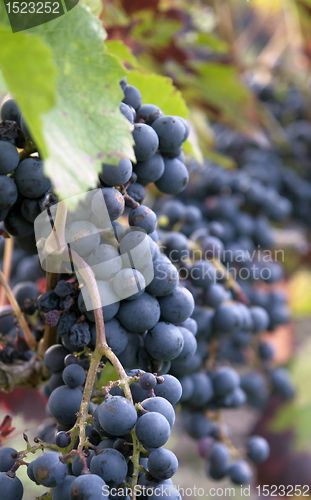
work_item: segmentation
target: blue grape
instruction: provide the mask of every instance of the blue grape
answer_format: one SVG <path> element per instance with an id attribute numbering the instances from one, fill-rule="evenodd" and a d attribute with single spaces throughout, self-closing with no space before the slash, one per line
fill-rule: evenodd
<path id="1" fill-rule="evenodd" d="M 177 357 L 181 352 L 183 348 L 184 342 L 183 336 L 181 332 L 177 327 L 170 323 L 158 322 L 147 334 L 145 340 L 146 349 L 153 358 L 160 361 L 169 361 Z"/>
<path id="2" fill-rule="evenodd" d="M 86 221 L 75 221 L 66 228 L 66 241 L 70 244 L 70 248 L 76 252 L 82 257 L 86 256 L 100 244 L 100 235 L 98 230 L 95 225 L 90 222 Z"/>
<path id="3" fill-rule="evenodd" d="M 71 442 L 71 438 L 69 434 L 68 435 L 65 431 L 61 431 L 57 433 L 55 437 L 55 444 L 61 448 L 66 448 Z"/>
<path id="4" fill-rule="evenodd" d="M 190 405 L 195 408 L 202 408 L 209 403 L 212 399 L 214 395 L 212 382 L 210 378 L 206 374 L 202 373 L 196 373 L 192 375 L 192 379 L 194 383 L 194 389 L 192 395 L 187 402 Z"/>
<path id="5" fill-rule="evenodd" d="M 175 488 L 170 484 L 164 484 L 160 483 L 159 485 L 155 487 L 152 494 L 148 498 L 148 500 L 164 500 L 170 498 L 168 499 L 175 500 L 182 500 L 180 495 L 177 489 Z"/>
<path id="6" fill-rule="evenodd" d="M 88 345 L 91 339 L 91 335 L 88 323 L 84 321 L 84 322 L 77 323 L 70 328 L 70 334 L 69 338 L 71 345 L 77 348 L 78 349 L 82 348 Z"/>
<path id="7" fill-rule="evenodd" d="M 221 284 L 215 283 L 213 283 L 205 290 L 203 298 L 204 304 L 207 306 L 215 309 L 221 305 L 224 300 L 228 299 L 228 292 Z"/>
<path id="8" fill-rule="evenodd" d="M 120 105 L 120 110 L 123 115 L 127 118 L 130 123 L 133 123 L 134 121 L 134 116 L 132 108 L 128 105 L 122 102 Z"/>
<path id="9" fill-rule="evenodd" d="M 57 332 L 59 336 L 69 336 L 70 332 L 70 328 L 76 323 L 78 318 L 77 317 L 74 313 L 64 312 L 61 316 L 58 323 L 57 328 Z"/>
<path id="10" fill-rule="evenodd" d="M 135 300 L 131 301 L 122 301 L 121 304 L 118 315 L 119 320 L 125 328 L 131 331 L 142 333 L 154 327 L 158 322 L 160 318 L 160 309 L 159 302 L 153 297 L 145 292 Z"/>
<path id="11" fill-rule="evenodd" d="M 3 447 L 5 448 L 0 448 L 0 472 L 6 472 L 10 470 L 12 468 L 16 461 L 17 457 L 13 458 L 12 453 L 17 455 L 17 451 L 13 448 L 9 447 Z"/>
<path id="12" fill-rule="evenodd" d="M 12 291 L 16 300 L 20 307 L 24 307 L 24 301 L 27 299 L 37 299 L 37 298 L 39 294 L 39 290 L 36 284 L 30 281 L 25 281 L 19 283 L 13 287 Z"/>
<path id="13" fill-rule="evenodd" d="M 38 198 L 44 195 L 45 192 L 51 187 L 51 183 L 49 179 L 44 176 L 43 167 L 43 162 L 35 158 L 27 158 L 21 161 L 15 171 L 14 180 L 17 186 L 19 193 L 28 198 Z"/>
<path id="14" fill-rule="evenodd" d="M 94 474 L 86 474 L 75 478 L 71 483 L 69 500 L 97 500 L 103 496 L 103 495 L 107 497 L 109 493 L 106 484 L 103 479 L 98 476 Z"/>
<path id="15" fill-rule="evenodd" d="M 183 402 L 185 402 L 192 396 L 194 388 L 194 383 L 191 377 L 189 376 L 184 376 L 180 378 L 180 382 L 182 387 L 182 396 L 180 400 L 181 404 Z"/>
<path id="16" fill-rule="evenodd" d="M 33 468 L 33 473 L 36 480 L 41 484 L 48 487 L 54 487 L 62 483 L 65 479 L 67 475 L 67 465 L 61 462 L 58 453 L 52 452 L 46 452 L 41 455 L 34 461 Z"/>
<path id="17" fill-rule="evenodd" d="M 143 294 L 145 289 L 145 279 L 143 275 L 138 271 L 134 269 L 130 268 L 126 268 L 119 271 L 116 275 L 113 280 L 112 285 L 117 296 L 121 299 L 135 300 Z"/>
<path id="18" fill-rule="evenodd" d="M 16 476 L 12 477 L 5 474 L 7 473 L 1 472 L 0 475 L 0 489 L 2 498 L 5 498 L 11 500 L 22 500 L 24 490 L 21 482 Z"/>
<path id="19" fill-rule="evenodd" d="M 159 144 L 159 140 L 157 135 L 153 128 L 148 125 L 142 123 L 134 124 L 133 137 L 135 143 L 134 150 L 137 162 L 146 161 L 156 154 Z"/>
<path id="20" fill-rule="evenodd" d="M 211 435 L 212 429 L 212 424 L 210 420 L 202 413 L 198 412 L 194 412 L 186 416 L 184 420 L 185 429 L 190 436 L 194 439 L 200 439 L 207 436 Z"/>
<path id="21" fill-rule="evenodd" d="M 230 453 L 226 445 L 222 443 L 215 443 L 212 447 L 210 452 L 209 457 L 210 462 L 214 469 L 215 468 L 220 468 L 224 466 L 227 467 L 229 463 L 230 457 Z"/>
<path id="22" fill-rule="evenodd" d="M 15 146 L 10 143 L 6 141 L 0 141 L 0 175 L 6 175 L 10 173 L 15 170 L 19 163 L 19 154 Z"/>
<path id="23" fill-rule="evenodd" d="M 270 452 L 270 448 L 269 444 L 266 439 L 260 436 L 252 436 L 247 439 L 246 444 L 247 455 L 250 460 L 255 463 L 260 463 L 266 460 L 269 456 Z"/>
<path id="24" fill-rule="evenodd" d="M 0 208 L 1 210 L 5 210 L 9 209 L 13 206 L 17 199 L 18 193 L 17 187 L 13 179 L 4 175 L 0 175 Z"/>
<path id="25" fill-rule="evenodd" d="M 270 343 L 266 342 L 260 342 L 258 349 L 258 353 L 260 357 L 261 360 L 265 361 L 270 360 L 273 358 L 274 354 L 275 351 L 273 346 Z"/>
<path id="26" fill-rule="evenodd" d="M 47 313 L 53 310 L 58 309 L 60 300 L 59 296 L 52 290 L 50 290 L 41 295 L 41 296 L 38 300 L 38 308 L 40 312 Z"/>
<path id="27" fill-rule="evenodd" d="M 109 187 L 110 188 L 103 188 L 94 195 L 92 201 L 92 210 L 95 216 L 101 221 L 107 223 L 106 218 L 107 218 L 106 214 L 108 210 L 109 217 L 111 221 L 118 219 L 122 214 L 124 210 L 124 198 L 121 193 L 117 190 L 113 188 Z"/>
<path id="28" fill-rule="evenodd" d="M 107 244 L 102 244 L 94 248 L 91 252 L 86 259 L 90 266 L 92 266 L 92 269 L 97 279 L 102 280 L 106 280 L 108 281 L 112 278 L 121 270 L 122 266 L 122 261 L 120 255 L 118 251 L 114 246 Z"/>
<path id="29" fill-rule="evenodd" d="M 177 357 L 174 360 L 175 363 L 182 363 L 187 361 L 191 359 L 194 355 L 197 349 L 197 342 L 192 332 L 189 330 L 183 327 L 178 327 L 183 337 L 183 347 L 181 351 Z"/>
<path id="30" fill-rule="evenodd" d="M 137 111 L 137 116 L 136 118 L 138 122 L 144 122 L 150 125 L 158 118 L 159 118 L 164 115 L 163 114 L 162 110 L 157 106 L 153 104 L 142 104 Z"/>
<path id="31" fill-rule="evenodd" d="M 35 484 L 40 485 L 40 484 L 36 479 L 33 473 L 33 466 L 35 462 L 36 461 L 31 461 L 27 467 L 27 474 L 31 481 L 33 481 Z"/>
<path id="32" fill-rule="evenodd" d="M 277 367 L 272 371 L 271 376 L 271 382 L 273 391 L 278 394 L 285 399 L 289 399 L 294 396 L 295 390 L 291 379 L 290 372 L 285 368 L 281 367 Z"/>
<path id="33" fill-rule="evenodd" d="M 247 399 L 246 394 L 240 387 L 237 387 L 234 389 L 221 400 L 220 403 L 223 406 L 227 408 L 237 408 L 245 404 L 246 400 Z"/>
<path id="34" fill-rule="evenodd" d="M 147 292 L 156 297 L 160 297 L 168 295 L 174 291 L 178 284 L 179 280 L 178 272 L 175 266 L 170 262 L 155 260 L 153 263 L 154 276 L 153 279 L 149 284 L 146 289 Z"/>
<path id="35" fill-rule="evenodd" d="M 173 427 L 175 420 L 175 412 L 170 402 L 166 399 L 162 397 L 156 397 L 147 398 L 141 402 L 141 406 L 148 412 L 156 412 L 162 414 L 168 421 L 171 428 Z"/>
<path id="36" fill-rule="evenodd" d="M 65 479 L 65 481 L 59 485 L 51 489 L 51 496 L 52 500 L 65 500 L 69 499 L 69 496 L 72 483 L 76 477 L 68 475 Z"/>
<path id="37" fill-rule="evenodd" d="M 121 436 L 131 431 L 137 420 L 137 413 L 133 404 L 125 398 L 121 396 L 112 396 L 105 400 L 99 407 L 97 412 L 100 425 L 108 433 L 113 436 Z"/>
<path id="38" fill-rule="evenodd" d="M 168 440 L 170 436 L 170 426 L 166 418 L 162 414 L 155 412 L 151 412 L 143 415 L 138 419 L 135 429 L 136 433 L 138 439 L 146 449 L 151 449 L 158 448 L 164 445 Z"/>
<path id="39" fill-rule="evenodd" d="M 102 307 L 103 311 L 104 320 L 108 321 L 114 317 L 118 313 L 120 305 L 119 300 L 114 291 L 111 284 L 105 281 L 98 280 L 97 284 L 99 291 L 102 300 L 108 299 L 111 303 Z M 93 310 L 89 311 L 86 308 L 83 296 L 80 291 L 78 298 L 78 306 L 81 313 L 85 315 L 89 321 L 95 323 L 95 318 Z M 91 301 L 89 290 L 87 288 L 83 291 L 87 298 L 87 302 L 90 303 Z"/>
<path id="40" fill-rule="evenodd" d="M 186 206 L 179 200 L 174 199 L 170 199 L 164 203 L 162 210 L 163 212 L 168 218 L 171 226 L 182 220 L 186 211 Z"/>
<path id="41" fill-rule="evenodd" d="M 37 217 L 41 212 L 39 204 L 37 200 L 33 199 L 29 199 L 25 198 L 22 203 L 21 208 L 21 212 L 24 218 L 29 222 L 34 223 L 34 222 Z"/>
<path id="42" fill-rule="evenodd" d="M 136 110 L 141 106 L 142 101 L 142 97 L 140 91 L 135 87 L 131 85 L 126 85 L 124 89 L 123 88 L 124 93 L 124 97 L 123 102 Z"/>
<path id="43" fill-rule="evenodd" d="M 99 177 L 103 183 L 109 186 L 120 186 L 126 184 L 131 177 L 132 173 L 132 164 L 129 159 L 125 158 L 120 160 L 118 165 L 102 164 L 102 171 L 99 175 Z"/>
<path id="44" fill-rule="evenodd" d="M 171 478 L 176 472 L 178 467 L 178 461 L 174 453 L 169 450 L 161 448 L 152 451 L 151 452 L 148 458 L 148 470 L 151 475 L 155 478 L 159 480 L 163 480 Z"/>
<path id="45" fill-rule="evenodd" d="M 202 244 L 202 248 L 204 255 L 205 259 L 211 259 L 216 258 L 220 260 L 224 259 L 223 258 L 224 246 L 222 242 L 219 238 L 209 236 L 203 240 Z"/>
<path id="46" fill-rule="evenodd" d="M 10 210 L 9 208 L 5 209 L 1 209 L 0 207 L 0 221 L 2 222 L 8 215 Z"/>
<path id="47" fill-rule="evenodd" d="M 60 424 L 67 425 L 74 425 L 76 418 L 76 414 L 79 412 L 82 399 L 82 392 L 77 388 L 72 389 L 66 386 L 60 386 L 53 391 L 50 396 L 48 403 L 48 407 L 51 414 Z"/>
<path id="48" fill-rule="evenodd" d="M 162 397 L 169 401 L 173 406 L 177 403 L 181 397 L 182 393 L 182 388 L 180 383 L 178 379 L 171 375 L 167 374 L 162 376 L 164 380 L 162 383 L 158 384 L 154 390 L 156 396 Z"/>
<path id="49" fill-rule="evenodd" d="M 259 333 L 264 331 L 268 329 L 269 323 L 269 316 L 266 310 L 261 307 L 257 306 L 253 306 L 249 308 L 251 309 L 250 310 L 253 322 L 253 329 L 254 333 Z"/>
<path id="50" fill-rule="evenodd" d="M 141 228 L 148 234 L 153 232 L 157 226 L 157 217 L 155 213 L 149 208 L 144 205 L 140 205 L 140 206 L 131 210 L 129 214 L 129 222 L 130 226 Z"/>
<path id="51" fill-rule="evenodd" d="M 163 175 L 155 183 L 156 186 L 162 193 L 174 195 L 181 193 L 186 187 L 188 183 L 189 179 L 189 175 L 188 171 L 186 167 L 179 159 L 175 158 L 172 159 L 164 158 L 164 163 L 165 167 Z"/>
<path id="52" fill-rule="evenodd" d="M 192 266 L 190 272 L 190 278 L 192 283 L 197 287 L 207 288 L 213 284 L 216 280 L 216 269 L 212 264 L 207 261 L 203 260 L 196 260 Z"/>
<path id="53" fill-rule="evenodd" d="M 146 161 L 142 161 L 138 162 L 134 167 L 134 171 L 137 176 L 137 180 L 142 186 L 146 186 L 148 184 L 156 181 L 160 179 L 164 172 L 165 167 L 163 158 L 160 154 L 156 153 L 156 154 Z"/>
<path id="54" fill-rule="evenodd" d="M 151 373 L 145 373 L 141 375 L 138 382 L 140 387 L 144 390 L 148 391 L 155 388 L 155 387 L 157 383 L 156 377 Z"/>
<path id="55" fill-rule="evenodd" d="M 196 320 L 192 318 L 188 318 L 188 319 L 178 324 L 177 326 L 180 326 L 186 328 L 191 331 L 195 337 L 198 331 L 198 325 Z"/>
<path id="56" fill-rule="evenodd" d="M 189 318 L 193 312 L 194 308 L 194 300 L 192 294 L 185 287 L 178 286 L 172 293 L 164 297 L 159 297 L 158 300 L 160 305 L 161 313 L 161 320 L 172 323 L 179 323 Z"/>
<path id="57" fill-rule="evenodd" d="M 127 190 L 127 194 L 137 202 L 142 203 L 146 195 L 146 191 L 144 187 L 140 183 L 136 182 L 136 183 L 130 185 Z M 130 202 L 126 202 L 126 206 L 131 206 Z"/>
<path id="58" fill-rule="evenodd" d="M 238 373 L 234 369 L 227 367 L 223 367 L 217 369 L 213 374 L 212 379 L 214 392 L 217 397 L 224 397 L 236 388 L 240 386 L 240 378 Z"/>
<path id="59" fill-rule="evenodd" d="M 242 327 L 242 319 L 237 306 L 229 304 L 222 304 L 217 308 L 214 316 L 213 321 L 214 330 L 216 334 L 227 333 L 231 333 L 238 330 Z"/>
<path id="60" fill-rule="evenodd" d="M 125 349 L 128 343 L 129 338 L 128 333 L 125 329 L 115 317 L 110 320 L 105 322 L 105 330 L 107 342 L 109 346 L 112 350 L 117 356 L 122 353 Z M 92 338 L 91 343 L 91 347 L 95 348 L 96 342 L 96 326 L 92 324 L 91 328 L 91 334 Z"/>
<path id="61" fill-rule="evenodd" d="M 164 243 L 164 251 L 165 253 L 173 263 L 179 262 L 183 258 L 187 258 L 189 254 L 188 239 L 182 233 L 172 232 L 165 238 Z"/>
<path id="62" fill-rule="evenodd" d="M 182 146 L 185 136 L 185 126 L 177 117 L 166 115 L 155 120 L 152 125 L 153 128 L 156 132 L 159 138 L 159 147 L 160 151 L 166 152 L 170 152 L 175 150 Z"/>
<path id="63" fill-rule="evenodd" d="M 80 456 L 76 455 L 73 460 L 72 465 L 72 471 L 75 476 L 79 476 L 82 474 L 83 468 L 83 464 L 81 460 L 80 461 Z M 87 467 L 90 468 L 90 465 L 91 461 L 95 454 L 94 450 L 89 450 L 89 453 L 87 457 L 86 458 Z"/>
<path id="64" fill-rule="evenodd" d="M 209 477 L 214 480 L 220 480 L 224 478 L 227 474 L 229 469 L 228 466 L 224 465 L 222 465 L 219 467 L 215 467 L 211 464 L 209 464 L 207 471 Z"/>
<path id="65" fill-rule="evenodd" d="M 126 477 L 127 473 L 127 464 L 125 459 L 123 455 L 117 450 L 107 448 L 109 449 L 104 449 L 101 453 L 93 457 L 91 461 L 90 468 L 91 473 L 97 475 L 103 479 L 108 485 L 113 486 L 117 485 L 124 481 Z"/>
<path id="66" fill-rule="evenodd" d="M 70 365 L 65 367 L 63 371 L 62 376 L 64 382 L 68 387 L 73 388 L 77 387 L 81 385 L 85 382 L 85 372 L 83 368 L 79 365 L 77 364 L 72 364 Z"/>
<path id="67" fill-rule="evenodd" d="M 48 370 L 52 373 L 56 373 L 64 369 L 64 359 L 69 353 L 67 349 L 60 345 L 53 345 L 47 349 L 44 355 L 44 364 Z"/>
<path id="68" fill-rule="evenodd" d="M 13 121 L 18 122 L 16 123 L 20 124 L 21 113 L 19 108 L 15 101 L 13 99 L 9 99 L 4 102 L 3 103 L 1 107 L 1 121 L 7 121 L 5 120 Z"/>
<path id="69" fill-rule="evenodd" d="M 247 462 L 246 462 L 242 460 L 238 460 L 231 465 L 229 469 L 229 475 L 230 479 L 234 484 L 241 485 L 248 483 L 249 483 L 252 477 L 252 472 L 250 467 Z"/>

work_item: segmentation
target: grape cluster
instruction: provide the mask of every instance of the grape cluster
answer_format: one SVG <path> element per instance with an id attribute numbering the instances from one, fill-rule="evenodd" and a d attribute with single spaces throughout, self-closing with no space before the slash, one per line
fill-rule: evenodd
<path id="1" fill-rule="evenodd" d="M 81 270 L 68 267 L 55 286 L 39 296 L 34 257 L 22 257 L 24 282 L 15 286 L 14 294 L 26 317 L 32 316 L 31 329 L 37 340 L 42 338 L 44 324 L 57 330 L 58 343 L 45 350 L 44 365 L 51 375 L 42 392 L 48 399 L 47 410 L 52 419 L 38 430 L 38 446 L 51 447 L 27 466 L 28 478 L 51 489 L 51 500 L 97 500 L 105 490 L 110 498 L 129 498 L 131 486 L 137 480 L 144 499 L 181 498 L 171 479 L 179 466 L 176 456 L 165 448 L 175 421 L 175 406 L 179 408 L 183 428 L 198 444 L 199 454 L 205 459 L 207 475 L 215 480 L 227 477 L 235 484 L 250 483 L 252 476 L 251 463 L 260 463 L 269 456 L 269 444 L 260 436 L 249 436 L 242 451 L 232 445 L 230 430 L 220 417 L 225 409 L 238 409 L 246 403 L 262 409 L 272 392 L 287 400 L 295 394 L 287 368 L 273 365 L 274 351 L 269 341 L 261 338 L 290 320 L 286 297 L 275 285 L 284 276 L 282 264 L 271 256 L 274 239 L 273 227 L 287 222 L 295 213 L 293 199 L 275 174 L 264 177 L 262 166 L 271 157 L 244 141 L 242 148 L 229 141 L 231 132 L 221 126 L 214 126 L 218 148 L 234 156 L 241 168 L 229 171 L 208 162 L 203 168 L 192 164 L 190 180 L 181 146 L 189 134 L 188 124 L 181 117 L 167 116 L 154 104 L 143 104 L 139 90 L 123 80 L 120 85 L 125 95 L 119 109 L 132 124 L 137 164 L 123 158 L 117 166 L 103 164 L 96 193 L 90 191 L 75 211 L 67 215 L 66 238 L 71 247 L 93 270 L 100 296 L 111 300 L 102 306 L 107 344 L 124 368 L 130 389 L 130 399 L 121 378 L 100 389 L 99 380 L 109 362 L 105 356 L 101 360 L 85 424 L 86 439 L 81 450 L 75 430 L 97 337 L 94 311 L 88 307 L 91 296 Z M 42 160 L 32 157 L 13 163 L 12 155 L 2 173 L 3 185 L 13 183 L 18 193 L 4 217 L 6 230 L 18 239 L 32 237 L 34 216 L 58 202 L 42 172 Z M 23 488 L 15 473 L 26 457 L 9 447 L 0 450 L 0 486 L 10 498 L 22 499 Z M 11 313 L 0 312 L 0 329 L 3 336 L 15 342 L 13 351 L 22 359 L 35 357 L 35 352 L 25 349 L 22 357 L 16 346 L 16 326 Z M 25 130 L 18 110 L 12 101 L 2 107 L 1 118 L 15 121 Z M 158 199 L 150 207 L 143 204 L 149 182 L 157 187 Z M 103 198 L 112 224 L 111 230 L 102 231 L 99 226 L 104 217 Z M 128 257 L 139 246 L 143 248 L 134 264 Z M 3 158 L 8 144 L 17 150 L 13 142 L 1 141 Z M 32 227 L 32 233 L 21 235 L 26 223 Z M 273 172 L 283 172 L 279 162 Z M 146 270 L 150 264 L 152 268 L 151 280 Z M 248 369 L 250 363 L 259 369 Z"/>

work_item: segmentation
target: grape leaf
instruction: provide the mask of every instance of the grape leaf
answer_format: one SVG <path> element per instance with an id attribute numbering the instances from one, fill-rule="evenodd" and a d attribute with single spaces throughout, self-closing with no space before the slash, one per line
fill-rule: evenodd
<path id="1" fill-rule="evenodd" d="M 53 106 L 56 100 L 56 68 L 52 58 L 52 52 L 50 47 L 48 47 L 40 37 L 23 33 L 12 33 L 12 29 L 1 24 L 0 27 L 0 42 L 1 46 L 0 57 L 0 67 L 1 71 L 0 82 L 0 86 L 9 90 L 16 100 L 21 108 L 25 117 L 27 123 L 31 124 L 31 130 L 43 154 L 46 154 L 46 150 L 42 127 L 42 116 L 46 112 Z M 36 65 L 34 70 L 34 60 Z"/>
<path id="2" fill-rule="evenodd" d="M 114 56 L 109 54 L 103 42 L 106 34 L 97 18 L 84 6 L 78 5 L 64 16 L 32 29 L 31 32 L 41 34 L 46 42 L 52 49 L 54 61 L 58 69 L 57 88 L 58 92 L 56 105 L 44 115 L 43 131 L 48 154 L 45 163 L 45 172 L 52 180 L 56 191 L 63 200 L 68 199 L 67 205 L 73 209 L 73 201 L 70 197 L 84 192 L 97 184 L 97 174 L 100 170 L 102 162 L 117 164 L 121 158 L 127 157 L 134 160 L 133 143 L 131 132 L 132 126 L 119 111 L 119 105 L 123 95 L 118 82 L 123 78 L 125 71 L 118 59 Z M 34 132 L 30 122 L 30 132 Z"/>
<path id="3" fill-rule="evenodd" d="M 133 54 L 131 52 L 129 47 L 124 44 L 121 40 L 110 40 L 106 42 L 106 46 L 110 54 L 112 54 L 118 57 L 124 63 L 128 63 L 134 68 L 138 66 L 138 64 L 137 60 Z"/>

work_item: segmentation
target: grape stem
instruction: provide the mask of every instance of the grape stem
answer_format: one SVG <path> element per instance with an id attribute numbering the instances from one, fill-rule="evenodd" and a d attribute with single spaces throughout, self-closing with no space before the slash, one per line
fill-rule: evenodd
<path id="1" fill-rule="evenodd" d="M 31 332 L 30 328 L 18 304 L 8 283 L 3 273 L 0 269 L 0 282 L 5 291 L 8 299 L 12 307 L 22 329 L 25 337 L 26 342 L 31 350 L 36 351 L 37 347 L 37 343 Z"/>
<path id="2" fill-rule="evenodd" d="M 14 246 L 14 239 L 15 238 L 11 237 L 10 238 L 6 238 L 5 243 L 4 255 L 3 262 L 3 273 L 6 280 L 9 284 L 11 271 L 12 258 Z M 5 300 L 5 290 L 2 286 L 0 292 L 0 307 L 4 306 Z"/>
<path id="3" fill-rule="evenodd" d="M 34 144 L 33 142 L 26 138 L 26 147 L 19 153 L 20 161 L 21 161 L 27 158 L 33 153 L 37 152 L 37 148 Z"/>
<path id="4" fill-rule="evenodd" d="M 235 292 L 237 300 L 245 304 L 246 305 L 248 305 L 249 301 L 239 284 L 238 284 L 228 270 L 217 258 L 214 258 L 209 261 L 214 265 L 214 266 L 216 270 L 221 272 L 221 274 L 225 277 L 227 284 L 228 288 L 232 289 Z"/>

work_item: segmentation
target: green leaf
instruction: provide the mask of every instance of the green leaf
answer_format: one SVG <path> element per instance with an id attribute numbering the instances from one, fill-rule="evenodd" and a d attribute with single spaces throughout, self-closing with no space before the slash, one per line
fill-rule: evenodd
<path id="1" fill-rule="evenodd" d="M 280 408 L 271 424 L 271 431 L 280 432 L 290 429 L 295 432 L 296 441 L 295 445 L 298 450 L 310 448 L 311 430 L 311 394 L 310 390 L 311 368 L 311 339 L 309 339 L 303 349 L 295 358 L 291 371 L 292 376 L 296 390 L 296 396 L 293 400 Z"/>
<path id="2" fill-rule="evenodd" d="M 138 67 L 138 62 L 134 55 L 131 53 L 130 48 L 125 45 L 121 40 L 111 40 L 106 42 L 106 46 L 110 54 L 112 54 L 116 56 L 124 63 L 129 63 L 133 68 Z"/>
<path id="3" fill-rule="evenodd" d="M 300 318 L 304 316 L 309 316 L 311 313 L 311 273 L 309 267 L 302 267 L 291 276 L 289 283 L 289 288 L 290 306 L 292 314 L 297 318 Z"/>
<path id="4" fill-rule="evenodd" d="M 56 191 L 62 199 L 67 199 L 97 185 L 97 176 L 103 162 L 118 164 L 119 160 L 125 157 L 135 160 L 133 149 L 132 126 L 120 112 L 119 107 L 123 95 L 118 82 L 123 78 L 125 71 L 122 65 L 116 57 L 109 54 L 103 42 L 106 36 L 99 21 L 84 6 L 78 5 L 64 16 L 32 29 L 31 32 L 41 34 L 52 49 L 54 61 L 58 69 L 57 85 L 58 89 L 57 104 L 44 117 L 44 134 L 47 152 L 45 164 L 45 172 L 52 180 Z M 74 207 L 74 200 L 68 200 L 69 209 Z M 32 133 L 33 131 L 32 123 L 28 122 Z M 34 134 L 36 142 L 38 137 Z"/>
<path id="5" fill-rule="evenodd" d="M 180 27 L 181 23 L 178 21 L 168 18 L 166 14 L 155 16 L 154 10 L 141 10 L 135 14 L 134 18 L 135 20 L 135 24 L 131 34 L 133 40 L 142 43 L 144 47 L 149 46 L 147 47 L 156 48 L 167 47 L 171 42 L 173 37 Z"/>
<path id="6" fill-rule="evenodd" d="M 56 100 L 56 67 L 52 59 L 52 51 L 39 36 L 31 35 L 27 33 L 12 33 L 12 29 L 2 25 L 0 27 L 0 42 L 1 46 L 0 57 L 0 68 L 1 70 L 0 85 L 2 89 L 4 81 L 7 88 L 16 100 L 20 107 L 34 137 L 43 154 L 47 153 L 46 146 L 42 129 L 43 114 L 47 112 L 54 104 Z"/>
<path id="7" fill-rule="evenodd" d="M 109 384 L 110 381 L 115 381 L 119 378 L 117 373 L 113 365 L 108 362 L 105 364 L 105 368 L 101 371 L 100 378 L 98 382 L 98 389 Z"/>

